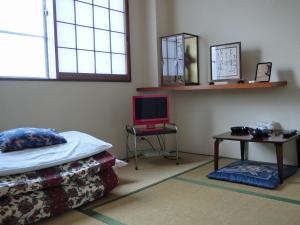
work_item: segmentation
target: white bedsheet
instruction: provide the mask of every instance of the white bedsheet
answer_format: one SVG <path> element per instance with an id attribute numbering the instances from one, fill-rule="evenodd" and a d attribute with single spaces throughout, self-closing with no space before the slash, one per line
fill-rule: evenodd
<path id="1" fill-rule="evenodd" d="M 41 169 L 59 165 L 65 163 L 74 161 L 94 155 L 99 153 L 112 147 L 112 145 L 94 137 L 84 133 L 76 131 L 69 131 L 60 133 L 67 141 L 67 143 L 46 147 L 30 149 L 19 151 L 4 153 L 0 153 L 0 176 L 9 175 L 27 172 Z"/>

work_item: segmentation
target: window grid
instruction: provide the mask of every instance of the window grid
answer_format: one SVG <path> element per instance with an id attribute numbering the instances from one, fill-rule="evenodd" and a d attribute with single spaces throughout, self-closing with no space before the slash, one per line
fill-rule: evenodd
<path id="1" fill-rule="evenodd" d="M 89 5 L 101 8 L 107 9 L 118 12 L 124 13 L 124 11 L 117 10 L 115 9 L 111 9 L 110 6 L 110 1 L 108 1 L 109 6 L 107 7 L 102 6 L 95 4 L 94 5 L 94 0 L 92 0 L 92 3 L 90 3 L 78 0 L 73 0 L 75 1 Z"/>
<path id="2" fill-rule="evenodd" d="M 128 36 L 129 36 L 128 21 L 128 1 L 124 0 L 124 11 L 114 10 L 116 9 L 111 9 L 110 1 L 108 1 L 108 7 L 100 6 L 94 4 L 94 0 L 90 3 L 85 2 L 77 0 L 73 0 L 74 8 L 74 23 L 57 20 L 55 14 L 55 22 L 56 50 L 57 72 L 57 77 L 60 79 L 80 79 L 103 80 L 130 81 L 130 60 Z M 77 73 L 65 72 L 59 72 L 59 64 L 58 53 L 59 49 L 70 49 L 75 50 L 76 54 L 76 69 Z M 58 23 L 73 25 L 75 26 L 75 48 L 66 47 L 62 46 L 58 46 L 57 39 L 58 39 L 57 28 Z M 93 17 L 92 26 L 82 25 L 77 24 L 76 15 L 76 2 L 92 6 L 92 15 Z M 78 51 L 81 51 L 79 50 L 93 52 L 94 58 L 94 73 L 79 73 Z M 93 29 L 93 50 L 87 49 L 78 48 L 78 27 L 84 27 Z M 110 53 L 110 73 L 105 74 L 101 74 L 97 73 L 97 53 Z M 102 51 L 96 50 L 96 46 L 95 31 L 105 31 L 109 32 L 109 45 L 110 51 Z M 108 29 L 98 28 L 100 27 L 95 27 L 95 9 L 97 7 L 109 10 L 108 11 Z M 111 21 L 111 13 L 112 11 L 124 14 L 123 15 L 124 25 L 124 32 L 116 31 L 112 30 Z M 125 74 L 113 74 L 113 54 L 117 55 L 121 55 L 125 56 L 125 63 L 126 67 L 125 70 Z M 125 53 L 115 52 L 112 49 L 112 33 L 120 34 L 124 35 L 124 47 Z M 56 6 L 54 4 L 54 10 L 56 10 Z"/>
<path id="3" fill-rule="evenodd" d="M 95 21 L 94 12 L 94 8 L 92 5 L 92 10 L 93 22 L 92 20 L 93 24 L 93 38 L 94 36 L 93 40 L 93 44 L 94 52 L 93 51 L 94 55 L 94 73 L 97 73 L 96 68 L 96 51 L 95 36 L 95 28 L 94 30 L 95 26 Z M 94 0 L 92 0 L 92 3 L 94 3 Z"/>
<path id="4" fill-rule="evenodd" d="M 169 65 L 169 61 L 171 60 L 175 60 L 177 61 L 176 66 L 176 74 L 171 76 L 173 76 L 175 76 L 179 75 L 179 61 L 184 61 L 184 57 L 183 59 L 179 59 L 178 56 L 178 37 L 181 37 L 179 36 L 174 36 L 177 38 L 171 37 L 171 38 L 169 37 L 165 38 L 165 42 L 166 56 L 164 56 L 162 55 L 163 60 L 166 60 L 166 74 L 163 75 L 168 76 L 170 76 L 170 70 L 171 70 Z M 169 56 L 169 42 L 172 43 L 174 43 L 175 47 L 174 48 L 174 53 L 175 57 Z M 162 44 L 163 45 L 163 41 Z M 163 46 L 161 47 L 163 48 Z"/>
<path id="5" fill-rule="evenodd" d="M 43 7 L 43 21 L 44 37 L 45 54 L 45 62 L 46 76 L 49 80 L 50 77 L 49 72 L 49 54 L 48 47 L 49 47 L 48 43 L 48 39 L 47 24 L 47 17 L 48 13 L 47 9 L 46 2 L 45 0 L 42 1 Z"/>
<path id="6" fill-rule="evenodd" d="M 109 18 L 109 22 L 110 38 L 110 50 L 112 53 L 112 48 L 111 37 L 112 34 L 111 29 L 111 16 L 110 5 L 110 1 L 108 1 L 108 5 L 109 9 L 108 8 L 109 15 L 108 13 Z M 113 72 L 113 68 L 112 64 L 113 64 L 112 54 L 111 52 L 110 54 L 110 58 L 111 66 L 110 70 L 112 74 Z"/>
<path id="7" fill-rule="evenodd" d="M 111 32 L 122 34 L 126 34 L 126 33 L 118 31 L 112 31 L 108 29 L 100 28 L 91 26 L 83 25 L 76 24 L 68 22 L 57 20 L 56 22 L 70 25 L 74 25 L 87 28 L 92 28 L 96 30 L 106 31 Z"/>
<path id="8" fill-rule="evenodd" d="M 77 42 L 78 44 L 77 39 L 78 41 L 77 36 L 77 28 L 76 23 L 77 25 L 76 8 L 76 1 L 73 1 L 74 13 L 74 23 L 76 24 L 73 24 L 75 29 L 75 48 L 76 48 L 75 52 L 76 56 L 76 72 L 78 72 L 78 52 L 77 50 L 78 46 Z M 58 60 L 59 60 L 57 57 L 56 61 L 57 61 L 57 65 L 59 65 L 59 61 Z M 59 74 L 59 70 L 58 68 L 57 74 Z M 57 24 L 56 22 L 54 26 L 57 26 Z M 53 9 L 56 10 L 56 8 Z M 56 37 L 57 39 L 57 34 Z"/>

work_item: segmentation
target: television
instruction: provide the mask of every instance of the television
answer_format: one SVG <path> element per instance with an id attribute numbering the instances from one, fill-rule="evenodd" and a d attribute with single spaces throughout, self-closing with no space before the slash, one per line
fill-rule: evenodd
<path id="1" fill-rule="evenodd" d="M 159 124 L 168 123 L 169 121 L 169 96 L 167 95 L 145 95 L 143 96 L 133 96 L 132 98 L 133 114 L 132 112 L 133 120 L 133 124 L 136 125 L 145 125 L 148 127 L 146 128 L 151 128 L 155 127 L 155 125 Z"/>

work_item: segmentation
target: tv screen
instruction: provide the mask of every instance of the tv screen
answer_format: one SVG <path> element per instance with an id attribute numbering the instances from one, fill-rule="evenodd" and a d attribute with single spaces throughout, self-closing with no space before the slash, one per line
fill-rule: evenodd
<path id="1" fill-rule="evenodd" d="M 133 96 L 133 120 L 135 125 L 142 124 L 154 124 L 165 123 L 169 121 L 168 95 L 157 95 L 155 96 Z"/>

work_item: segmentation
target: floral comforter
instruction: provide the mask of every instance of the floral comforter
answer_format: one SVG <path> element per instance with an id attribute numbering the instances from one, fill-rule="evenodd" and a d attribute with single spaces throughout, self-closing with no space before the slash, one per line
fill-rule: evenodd
<path id="1" fill-rule="evenodd" d="M 0 225 L 21 225 L 33 223 L 43 218 L 49 217 L 63 212 L 69 209 L 76 208 L 88 202 L 92 201 L 101 197 L 107 193 L 117 185 L 118 179 L 112 168 L 115 163 L 115 157 L 107 152 L 103 152 L 94 156 L 81 160 L 46 169 L 16 175 L 0 177 Z"/>

